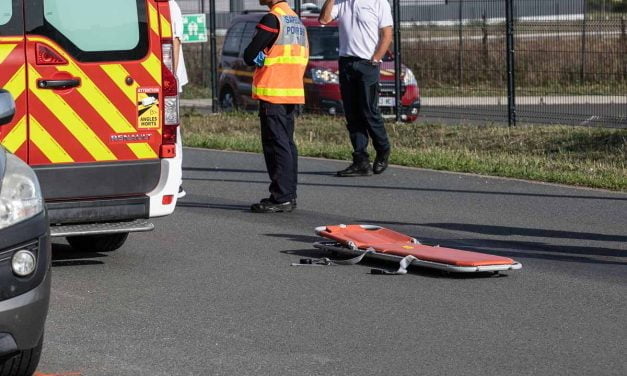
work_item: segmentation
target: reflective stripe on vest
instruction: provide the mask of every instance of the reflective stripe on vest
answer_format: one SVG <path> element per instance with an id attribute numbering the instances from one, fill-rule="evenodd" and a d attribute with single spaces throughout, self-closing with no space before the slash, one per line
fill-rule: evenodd
<path id="1" fill-rule="evenodd" d="M 273 6 L 270 12 L 276 16 L 279 22 L 279 33 L 273 46 L 268 50 L 264 51 L 266 55 L 264 66 L 256 69 L 254 73 L 252 93 L 254 98 L 273 103 L 298 104 L 304 104 L 304 89 L 303 78 L 308 61 L 309 51 L 306 30 L 303 24 L 286 2 L 281 2 Z"/>
<path id="2" fill-rule="evenodd" d="M 260 88 L 253 86 L 253 93 L 263 96 L 284 97 L 297 97 L 304 96 L 304 88 L 268 88 L 266 87 Z"/>

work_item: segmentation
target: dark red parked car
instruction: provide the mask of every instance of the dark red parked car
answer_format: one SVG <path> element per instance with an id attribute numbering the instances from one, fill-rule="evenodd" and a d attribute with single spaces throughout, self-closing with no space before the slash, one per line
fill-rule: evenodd
<path id="1" fill-rule="evenodd" d="M 304 111 L 323 113 L 334 115 L 343 113 L 339 84 L 338 69 L 339 34 L 336 22 L 324 26 L 318 22 L 316 14 L 302 16 L 302 20 L 307 29 L 310 45 L 310 57 L 304 80 L 306 101 Z M 218 67 L 219 73 L 219 101 L 221 108 L 228 111 L 233 109 L 250 110 L 257 108 L 257 101 L 252 99 L 252 78 L 254 67 L 247 66 L 243 59 L 243 51 L 254 36 L 256 25 L 265 13 L 247 13 L 235 18 L 229 28 L 224 42 L 221 59 Z M 410 69 L 402 65 L 401 84 L 402 121 L 412 122 L 416 120 L 420 109 L 420 91 L 414 75 Z M 381 65 L 379 108 L 385 117 L 393 117 L 395 113 L 395 92 L 393 55 L 388 54 Z"/>

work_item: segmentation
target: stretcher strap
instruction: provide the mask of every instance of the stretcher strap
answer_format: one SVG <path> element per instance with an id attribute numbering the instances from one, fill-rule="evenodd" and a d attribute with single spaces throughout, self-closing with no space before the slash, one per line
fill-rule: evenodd
<path id="1" fill-rule="evenodd" d="M 301 259 L 299 263 L 292 263 L 292 266 L 306 266 L 310 265 L 312 266 L 316 266 L 349 265 L 354 265 L 358 263 L 368 254 L 374 254 L 376 250 L 372 249 L 368 249 L 359 255 L 353 258 L 347 259 L 333 260 L 325 257 L 318 259 Z"/>
<path id="2" fill-rule="evenodd" d="M 371 274 L 388 275 L 402 275 L 407 274 L 407 269 L 411 263 L 415 260 L 419 260 L 417 258 L 411 255 L 409 255 L 401 259 L 400 263 L 398 270 L 394 271 L 389 271 L 381 269 L 371 269 Z"/>
<path id="3" fill-rule="evenodd" d="M 318 259 L 301 259 L 299 263 L 292 263 L 291 266 L 322 266 L 345 265 L 354 265 L 359 263 L 367 255 L 376 253 L 375 249 L 369 248 L 359 255 L 353 258 L 348 259 L 334 260 L 325 257 Z M 407 274 L 407 269 L 413 261 L 418 259 L 412 255 L 408 255 L 400 260 L 399 267 L 396 271 L 390 271 L 382 269 L 377 269 L 375 268 L 371 269 L 371 274 L 384 275 L 402 275 Z"/>

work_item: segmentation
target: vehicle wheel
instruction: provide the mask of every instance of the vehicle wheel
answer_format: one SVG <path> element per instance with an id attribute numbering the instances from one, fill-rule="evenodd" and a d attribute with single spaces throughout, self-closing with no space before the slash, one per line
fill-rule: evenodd
<path id="1" fill-rule="evenodd" d="M 220 93 L 220 107 L 223 111 L 227 112 L 231 112 L 236 111 L 238 107 L 235 95 L 233 91 L 229 86 L 225 86 Z"/>
<path id="2" fill-rule="evenodd" d="M 74 236 L 68 236 L 67 241 L 74 249 L 82 251 L 99 252 L 110 252 L 119 249 L 126 241 L 129 233 L 115 233 L 111 234 L 92 235 Z"/>
<path id="3" fill-rule="evenodd" d="M 0 375 L 23 376 L 32 376 L 36 369 L 40 359 L 43 341 L 43 335 L 37 346 L 29 350 L 21 351 L 12 357 L 4 360 L 0 360 Z"/>

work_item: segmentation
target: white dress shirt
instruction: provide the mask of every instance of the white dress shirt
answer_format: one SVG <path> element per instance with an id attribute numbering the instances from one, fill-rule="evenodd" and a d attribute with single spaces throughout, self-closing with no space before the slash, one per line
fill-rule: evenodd
<path id="1" fill-rule="evenodd" d="M 336 0 L 331 15 L 333 19 L 337 19 L 339 26 L 339 39 L 340 43 L 339 52 L 340 56 L 348 56 L 359 57 L 365 59 L 371 59 L 374 53 L 379 40 L 379 29 L 393 25 L 393 21 L 390 4 L 387 0 Z"/>

